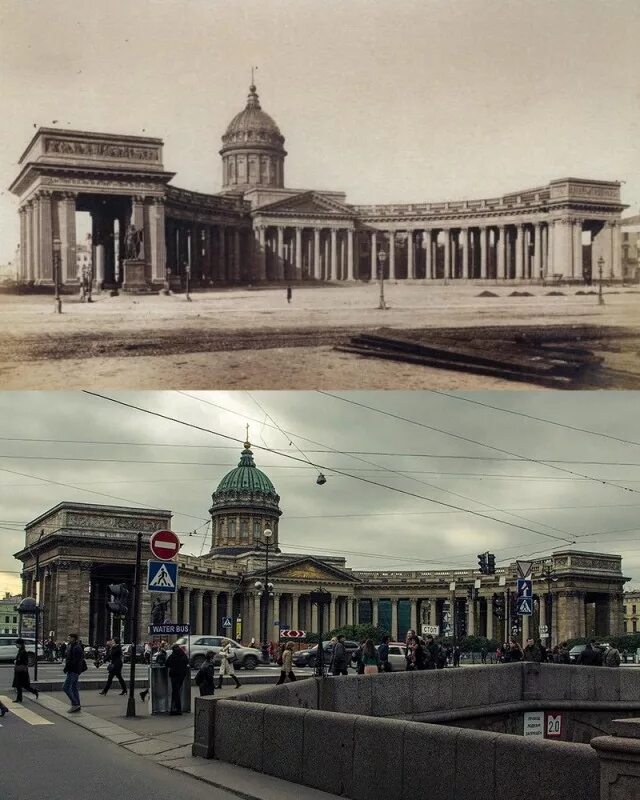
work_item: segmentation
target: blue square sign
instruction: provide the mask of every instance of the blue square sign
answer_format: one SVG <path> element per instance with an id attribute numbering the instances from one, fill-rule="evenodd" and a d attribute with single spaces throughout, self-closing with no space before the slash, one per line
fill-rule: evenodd
<path id="1" fill-rule="evenodd" d="M 148 560 L 147 591 L 154 592 L 161 592 L 176 593 L 178 585 L 178 566 L 176 562 Z"/>
<path id="2" fill-rule="evenodd" d="M 520 599 L 520 597 L 532 598 L 532 580 L 526 579 L 517 579 L 517 595 Z"/>

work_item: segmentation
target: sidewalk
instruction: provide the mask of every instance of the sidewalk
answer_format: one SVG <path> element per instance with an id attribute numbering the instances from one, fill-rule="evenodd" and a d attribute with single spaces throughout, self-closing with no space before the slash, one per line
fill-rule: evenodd
<path id="1" fill-rule="evenodd" d="M 136 754 L 150 759 L 168 768 L 186 773 L 213 786 L 230 792 L 245 800 L 299 800 L 303 793 L 306 800 L 330 800 L 336 796 L 219 761 L 196 758 L 190 754 L 193 740 L 193 711 L 180 716 L 150 715 L 146 705 L 136 695 L 136 718 L 126 718 L 127 698 L 114 689 L 105 697 L 98 694 L 98 688 L 81 687 L 82 712 L 68 715 L 69 702 L 63 692 L 41 693 L 39 700 L 34 702 L 71 722 Z M 216 692 L 214 696 L 227 699 L 237 693 L 235 687 L 226 686 Z M 259 684 L 241 687 L 243 693 L 255 691 L 263 687 Z M 196 694 L 192 693 L 192 708 Z"/>

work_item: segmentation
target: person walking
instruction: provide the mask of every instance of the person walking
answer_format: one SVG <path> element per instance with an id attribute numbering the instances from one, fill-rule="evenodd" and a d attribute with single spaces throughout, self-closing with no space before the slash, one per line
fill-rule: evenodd
<path id="1" fill-rule="evenodd" d="M 615 646 L 611 646 L 607 651 L 604 660 L 604 665 L 608 667 L 620 667 L 621 661 L 621 655 L 619 651 Z"/>
<path id="2" fill-rule="evenodd" d="M 282 653 L 282 662 L 279 680 L 278 680 L 276 685 L 282 685 L 285 681 L 287 676 L 291 682 L 295 682 L 296 678 L 293 672 L 293 664 L 292 659 L 294 647 L 293 642 L 288 642 L 285 647 Z"/>
<path id="3" fill-rule="evenodd" d="M 351 661 L 355 664 L 357 674 L 364 674 L 363 651 L 366 640 L 362 640 L 359 644 L 358 648 L 354 651 L 351 657 Z"/>
<path id="4" fill-rule="evenodd" d="M 290 285 L 288 286 L 287 287 L 287 291 L 286 293 L 287 297 L 287 301 L 289 305 L 290 304 L 292 299 L 292 289 Z"/>
<path id="5" fill-rule="evenodd" d="M 16 690 L 16 703 L 22 703 L 22 694 L 24 690 L 28 691 L 38 697 L 39 691 L 31 686 L 28 665 L 28 656 L 24 639 L 18 638 L 15 643 L 18 648 L 17 655 L 14 664 L 14 675 L 12 685 Z"/>
<path id="6" fill-rule="evenodd" d="M 107 682 L 104 688 L 99 694 L 106 696 L 111 686 L 113 679 L 117 678 L 121 688 L 121 695 L 127 695 L 127 688 L 122 676 L 123 660 L 122 649 L 119 638 L 115 638 L 109 642 L 110 646 L 109 651 L 108 677 Z"/>
<path id="7" fill-rule="evenodd" d="M 381 662 L 372 639 L 367 639 L 363 647 L 362 654 L 362 661 L 364 674 L 369 674 L 378 673 L 380 670 Z"/>
<path id="8" fill-rule="evenodd" d="M 487 658 L 488 652 L 487 647 L 483 646 L 480 651 L 481 657 L 481 661 L 482 665 L 487 663 Z"/>
<path id="9" fill-rule="evenodd" d="M 382 638 L 382 641 L 378 648 L 378 654 L 381 664 L 381 668 L 383 672 L 391 672 L 392 668 L 389 659 L 389 636 L 385 634 Z"/>
<path id="10" fill-rule="evenodd" d="M 528 638 L 523 653 L 523 660 L 529 662 L 542 663 L 542 655 L 540 649 L 535 642 L 533 638 Z"/>
<path id="11" fill-rule="evenodd" d="M 438 660 L 440 647 L 434 640 L 433 635 L 427 635 L 425 649 L 427 654 L 426 665 L 426 669 L 436 669 L 438 666 Z"/>
<path id="12" fill-rule="evenodd" d="M 329 669 L 333 676 L 348 674 L 348 657 L 346 648 L 344 644 L 344 636 L 339 634 L 336 638 L 333 648 Z"/>
<path id="13" fill-rule="evenodd" d="M 64 671 L 66 678 L 63 686 L 63 690 L 69 699 L 71 704 L 67 713 L 73 713 L 81 711 L 81 706 L 78 685 L 79 676 L 86 670 L 86 664 L 82 647 L 80 644 L 78 634 L 69 634 L 69 640 L 66 650 Z"/>
<path id="14" fill-rule="evenodd" d="M 181 704 L 181 688 L 185 678 L 188 674 L 190 669 L 188 657 L 178 644 L 174 644 L 171 649 L 171 653 L 166 660 L 166 665 L 169 671 L 172 692 L 171 697 L 171 715 L 181 715 L 182 711 Z"/>
<path id="15" fill-rule="evenodd" d="M 236 655 L 233 651 L 231 641 L 226 638 L 222 640 L 222 646 L 219 652 L 221 660 L 219 672 L 219 679 L 217 688 L 222 688 L 223 680 L 224 676 L 229 676 L 234 680 L 236 688 L 240 688 L 241 685 L 235 673 L 235 670 L 233 665 L 236 659 Z"/>
<path id="16" fill-rule="evenodd" d="M 201 666 L 195 678 L 195 683 L 199 688 L 200 696 L 209 696 L 214 695 L 215 687 L 215 668 L 214 661 L 215 653 L 212 651 L 207 651 L 205 655 L 205 660 Z"/>

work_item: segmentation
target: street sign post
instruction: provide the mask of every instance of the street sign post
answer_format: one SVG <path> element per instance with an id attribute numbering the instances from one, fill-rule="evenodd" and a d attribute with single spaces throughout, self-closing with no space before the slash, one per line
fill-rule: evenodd
<path id="1" fill-rule="evenodd" d="M 549 738 L 561 738 L 563 733 L 562 714 L 560 713 L 556 713 L 546 712 L 546 736 Z"/>
<path id="2" fill-rule="evenodd" d="M 190 635 L 190 625 L 188 624 L 163 623 L 155 625 L 151 623 L 148 627 L 148 633 L 151 635 Z"/>
<path id="3" fill-rule="evenodd" d="M 533 561 L 516 561 L 517 570 L 519 578 L 526 579 L 532 574 Z"/>
<path id="4" fill-rule="evenodd" d="M 431 625 L 423 624 L 421 627 L 421 631 L 423 635 L 439 636 L 440 628 L 438 625 Z"/>
<path id="5" fill-rule="evenodd" d="M 532 598 L 532 581 L 528 579 L 517 579 L 517 594 L 519 598 L 524 597 Z"/>
<path id="6" fill-rule="evenodd" d="M 180 548 L 180 541 L 177 535 L 173 531 L 165 530 L 159 530 L 152 535 L 150 541 L 150 548 L 153 555 L 158 560 L 169 561 L 176 557 Z"/>
<path id="7" fill-rule="evenodd" d="M 524 713 L 524 729 L 523 733 L 524 737 L 536 737 L 543 738 L 545 731 L 544 722 L 545 724 L 544 711 L 529 711 Z"/>
<path id="8" fill-rule="evenodd" d="M 178 586 L 178 565 L 174 562 L 148 560 L 147 585 L 147 591 L 152 592 L 161 592 L 176 593 Z"/>
<path id="9" fill-rule="evenodd" d="M 529 597 L 518 597 L 516 602 L 517 604 L 516 613 L 521 616 L 531 616 L 533 613 L 533 600 Z"/>
<path id="10" fill-rule="evenodd" d="M 232 628 L 232 622 L 230 617 L 223 617 L 222 620 L 222 627 L 226 629 L 228 629 Z"/>

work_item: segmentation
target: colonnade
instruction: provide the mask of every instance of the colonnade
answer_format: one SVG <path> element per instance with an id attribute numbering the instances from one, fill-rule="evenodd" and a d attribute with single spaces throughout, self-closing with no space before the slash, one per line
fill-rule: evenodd
<path id="1" fill-rule="evenodd" d="M 273 280 L 294 280 L 309 279 L 329 281 L 353 281 L 355 277 L 354 270 L 354 227 L 331 227 L 295 225 L 259 225 L 254 226 L 256 262 L 256 277 L 258 281 Z"/>
<path id="2" fill-rule="evenodd" d="M 214 282 L 238 282 L 252 279 L 249 227 L 222 223 L 203 223 L 169 217 L 166 221 L 167 266 L 173 275 L 184 276 L 189 265 L 193 281 L 202 285 L 208 285 Z"/>

